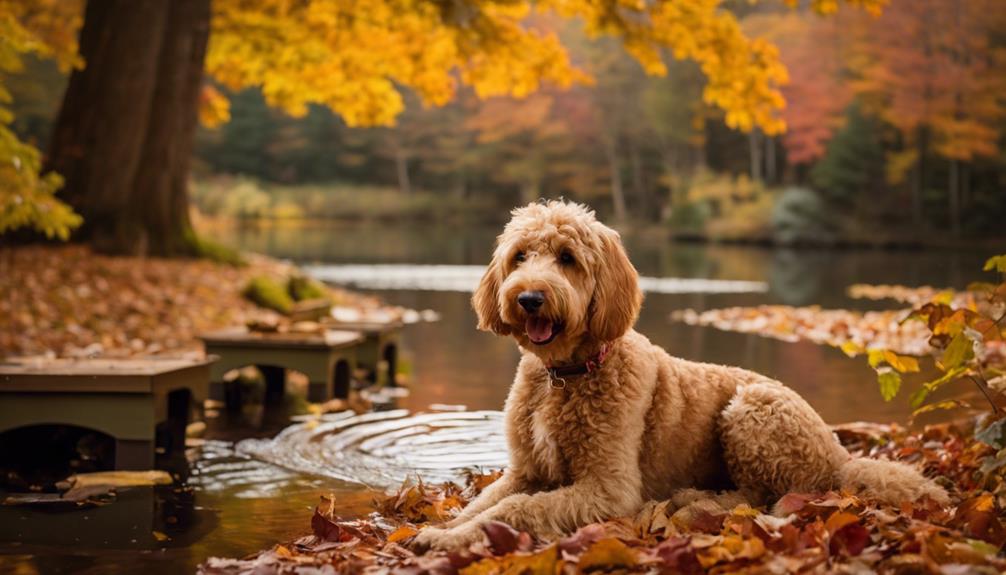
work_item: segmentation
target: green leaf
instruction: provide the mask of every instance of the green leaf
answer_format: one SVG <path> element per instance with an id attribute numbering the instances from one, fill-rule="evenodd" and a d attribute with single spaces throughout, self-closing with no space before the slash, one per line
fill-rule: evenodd
<path id="1" fill-rule="evenodd" d="M 932 390 L 928 386 L 924 385 L 913 393 L 910 399 L 910 404 L 914 411 L 916 410 L 922 405 L 926 398 Z"/>
<path id="2" fill-rule="evenodd" d="M 960 366 L 966 361 L 973 357 L 973 345 L 971 340 L 962 332 L 955 335 L 945 350 L 941 359 L 942 368 L 947 371 L 952 370 Z"/>
<path id="3" fill-rule="evenodd" d="M 1003 449 L 1006 444 L 1004 436 L 1004 432 L 1006 432 L 1006 419 L 1000 419 L 995 421 L 980 431 L 975 433 L 975 438 L 980 441 L 997 449 Z"/>
<path id="4" fill-rule="evenodd" d="M 901 383 L 901 376 L 895 370 L 886 369 L 882 371 L 878 371 L 878 382 L 881 395 L 885 401 L 891 401 L 897 394 L 900 389 Z"/>
<path id="5" fill-rule="evenodd" d="M 983 268 L 984 271 L 990 271 L 994 270 L 999 272 L 1006 273 L 1006 253 L 1001 255 L 993 256 L 986 261 Z"/>
<path id="6" fill-rule="evenodd" d="M 924 383 L 921 388 L 914 393 L 911 398 L 911 406 L 915 409 L 921 406 L 928 394 L 938 389 L 944 385 L 955 380 L 970 369 L 964 366 L 960 366 L 947 372 L 937 379 Z"/>

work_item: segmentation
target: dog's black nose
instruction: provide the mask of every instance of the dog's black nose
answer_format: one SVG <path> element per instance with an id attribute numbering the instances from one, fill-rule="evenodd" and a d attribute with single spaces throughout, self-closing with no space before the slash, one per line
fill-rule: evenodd
<path id="1" fill-rule="evenodd" d="M 543 293 L 539 291 L 524 291 L 519 294 L 517 298 L 518 303 L 529 313 L 534 313 L 545 303 L 545 297 Z"/>

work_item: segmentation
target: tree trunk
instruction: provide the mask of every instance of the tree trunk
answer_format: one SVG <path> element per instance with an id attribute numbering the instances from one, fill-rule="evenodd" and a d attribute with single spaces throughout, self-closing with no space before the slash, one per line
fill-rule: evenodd
<path id="1" fill-rule="evenodd" d="M 618 159 L 618 152 L 615 140 L 616 136 L 612 135 L 606 140 L 606 149 L 609 165 L 611 184 L 611 191 L 613 203 L 614 217 L 616 221 L 623 222 L 626 218 L 626 206 L 620 165 Z"/>
<path id="2" fill-rule="evenodd" d="M 142 228 L 133 198 L 132 185 L 140 164 L 149 119 L 151 99 L 156 85 L 156 73 L 169 4 L 160 0 L 90 0 L 87 4 L 84 23 L 80 36 L 80 52 L 87 66 L 72 73 L 55 126 L 47 168 L 62 174 L 65 180 L 65 198 L 85 219 L 77 237 L 92 241 L 98 249 L 114 251 L 134 251 Z"/>
<path id="3" fill-rule="evenodd" d="M 209 0 L 88 0 L 79 46 L 87 67 L 72 74 L 55 127 L 47 166 L 65 177 L 66 199 L 85 219 L 78 238 L 90 241 L 99 252 L 174 255 L 193 253 L 194 245 L 188 212 L 188 171 L 196 127 L 198 102 L 209 30 Z"/>
<path id="4" fill-rule="evenodd" d="M 651 220 L 653 216 L 650 199 L 644 180 L 644 174 L 641 151 L 635 136 L 630 139 L 630 167 L 631 171 L 633 192 L 638 203 L 636 207 L 637 213 L 642 215 Z"/>
<path id="5" fill-rule="evenodd" d="M 960 184 L 961 190 L 961 208 L 963 212 L 966 212 L 972 208 L 973 201 L 971 183 L 971 174 L 970 165 L 967 163 L 962 163 L 960 176 L 961 180 Z"/>
<path id="6" fill-rule="evenodd" d="M 464 170 L 457 170 L 453 178 L 452 193 L 452 197 L 457 200 L 465 200 L 468 196 L 468 188 L 466 175 Z"/>
<path id="7" fill-rule="evenodd" d="M 776 137 L 768 137 L 766 140 L 766 168 L 765 177 L 768 184 L 772 185 L 778 183 L 778 179 L 777 174 L 778 170 L 776 150 Z"/>
<path id="8" fill-rule="evenodd" d="M 917 156 L 915 166 L 912 174 L 911 189 L 912 223 L 916 228 L 922 224 L 924 216 L 923 201 L 923 193 L 925 182 L 925 165 L 924 161 L 926 146 L 926 133 L 924 129 L 920 127 L 918 131 L 917 144 Z"/>
<path id="9" fill-rule="evenodd" d="M 960 183 L 960 162 L 955 159 L 950 161 L 948 194 L 949 198 L 949 216 L 952 233 L 955 238 L 959 238 L 961 234 Z"/>
<path id="10" fill-rule="evenodd" d="M 189 215 L 188 174 L 198 120 L 198 107 L 210 22 L 210 0 L 172 0 L 169 18 L 159 64 L 157 85 L 151 105 L 151 116 L 140 169 L 136 175 L 133 191 L 144 227 L 147 252 L 165 256 L 192 255 L 195 248 Z"/>
<path id="11" fill-rule="evenodd" d="M 750 176 L 752 181 L 759 182 L 763 180 L 763 165 L 764 161 L 761 146 L 761 133 L 757 130 L 752 130 L 749 134 L 750 166 Z"/>
<path id="12" fill-rule="evenodd" d="M 396 143 L 395 154 L 396 173 L 400 192 L 405 195 L 411 194 L 411 187 L 408 166 L 408 159 L 407 155 L 401 146 Z"/>

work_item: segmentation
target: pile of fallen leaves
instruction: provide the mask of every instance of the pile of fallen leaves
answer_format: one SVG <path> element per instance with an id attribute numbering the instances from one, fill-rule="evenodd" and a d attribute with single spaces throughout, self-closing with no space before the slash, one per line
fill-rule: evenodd
<path id="1" fill-rule="evenodd" d="M 847 288 L 847 294 L 854 299 L 881 300 L 888 299 L 917 307 L 936 299 L 941 299 L 955 307 L 964 307 L 973 302 L 972 295 L 965 291 L 959 292 L 952 290 L 930 286 L 912 287 L 901 285 L 877 284 L 853 284 Z"/>
<path id="2" fill-rule="evenodd" d="M 849 346 L 860 348 L 883 349 L 902 354 L 922 356 L 934 352 L 929 342 L 931 334 L 922 322 L 904 321 L 913 313 L 911 308 L 862 312 L 843 309 L 823 309 L 818 306 L 797 307 L 782 305 L 763 305 L 752 307 L 735 307 L 698 312 L 692 309 L 680 310 L 671 314 L 671 319 L 691 325 L 714 327 L 721 330 L 755 334 L 790 342 L 805 340 L 836 347 Z M 930 286 L 910 287 L 899 285 L 854 284 L 846 291 L 852 299 L 888 300 L 920 306 L 930 302 L 939 302 L 956 308 L 978 309 L 985 304 L 973 292 L 934 288 Z"/>
<path id="3" fill-rule="evenodd" d="M 452 552 L 414 553 L 407 545 L 423 524 L 448 520 L 499 474 L 469 476 L 467 486 L 412 484 L 375 502 L 375 510 L 367 519 L 340 519 L 335 501 L 326 498 L 310 520 L 312 534 L 243 559 L 211 558 L 200 567 L 201 573 L 353 573 L 464 574 L 622 572 L 710 573 L 868 572 L 905 573 L 998 573 L 1006 569 L 1006 561 L 999 556 L 1006 539 L 1006 494 L 997 450 L 973 439 L 968 431 L 951 425 L 933 426 L 918 434 L 893 426 L 859 424 L 835 429 L 851 452 L 874 457 L 890 457 L 916 463 L 948 488 L 954 505 L 942 510 L 932 503 L 883 508 L 845 493 L 788 494 L 768 510 L 742 505 L 726 510 L 708 499 L 677 510 L 668 501 L 648 503 L 638 514 L 586 526 L 559 541 L 542 541 L 497 522 L 485 526 L 483 541 Z"/>
<path id="4" fill-rule="evenodd" d="M 31 246 L 0 250 L 0 355 L 48 355 L 60 357 L 106 356 L 113 357 L 179 353 L 202 350 L 196 335 L 206 331 L 260 321 L 266 312 L 243 297 L 241 293 L 252 277 L 285 277 L 294 272 L 293 266 L 261 256 L 246 255 L 247 264 L 239 267 L 202 260 L 114 257 L 95 254 L 83 246 Z M 337 291 L 341 303 L 361 307 L 375 307 L 379 302 L 349 292 Z"/>
<path id="5" fill-rule="evenodd" d="M 671 319 L 692 325 L 709 326 L 722 330 L 756 334 L 790 342 L 805 340 L 837 347 L 849 343 L 863 347 L 867 346 L 881 348 L 908 355 L 922 355 L 932 352 L 928 341 L 930 334 L 922 322 L 902 322 L 910 313 L 909 309 L 860 312 L 841 309 L 823 309 L 818 306 L 795 307 L 780 305 L 763 305 L 755 307 L 735 307 L 698 312 L 690 309 L 674 312 Z"/>

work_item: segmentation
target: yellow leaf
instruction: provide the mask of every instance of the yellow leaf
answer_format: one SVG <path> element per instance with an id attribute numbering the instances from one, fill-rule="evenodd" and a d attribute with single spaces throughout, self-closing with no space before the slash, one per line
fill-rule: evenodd
<path id="1" fill-rule="evenodd" d="M 896 370 L 902 373 L 911 372 L 916 372 L 920 371 L 919 365 L 916 358 L 908 356 L 900 356 L 890 351 L 884 350 L 884 360 Z"/>
<path id="2" fill-rule="evenodd" d="M 719 563 L 732 561 L 740 559 L 756 559 L 765 554 L 764 543 L 756 537 L 746 538 L 734 535 L 719 537 L 717 543 L 701 549 L 697 555 L 700 564 L 707 569 Z"/>
<path id="3" fill-rule="evenodd" d="M 913 411 L 912 416 L 915 417 L 922 414 L 938 410 L 954 409 L 962 407 L 968 407 L 971 405 L 962 400 L 946 400 L 926 405 Z"/>
<path id="4" fill-rule="evenodd" d="M 864 347 L 850 340 L 845 342 L 841 344 L 840 349 L 849 357 L 854 357 L 860 354 L 864 353 L 865 349 Z"/>
<path id="5" fill-rule="evenodd" d="M 948 316 L 943 318 L 933 327 L 933 335 L 945 335 L 955 336 L 961 333 L 966 325 L 966 315 L 964 310 L 958 310 Z"/>
<path id="6" fill-rule="evenodd" d="M 554 544 L 536 553 L 528 555 L 518 554 L 512 554 L 502 557 L 489 557 L 471 564 L 459 571 L 460 575 L 533 574 L 551 575 L 557 572 L 557 565 L 559 561 L 557 548 Z"/>
<path id="7" fill-rule="evenodd" d="M 953 301 L 955 294 L 953 290 L 945 290 L 940 292 L 933 296 L 932 300 L 933 302 L 948 305 L 950 305 Z"/>
<path id="8" fill-rule="evenodd" d="M 638 563 L 635 552 L 618 539 L 612 538 L 606 538 L 595 543 L 581 556 L 578 564 L 581 571 L 593 569 L 615 569 L 633 567 Z"/>

